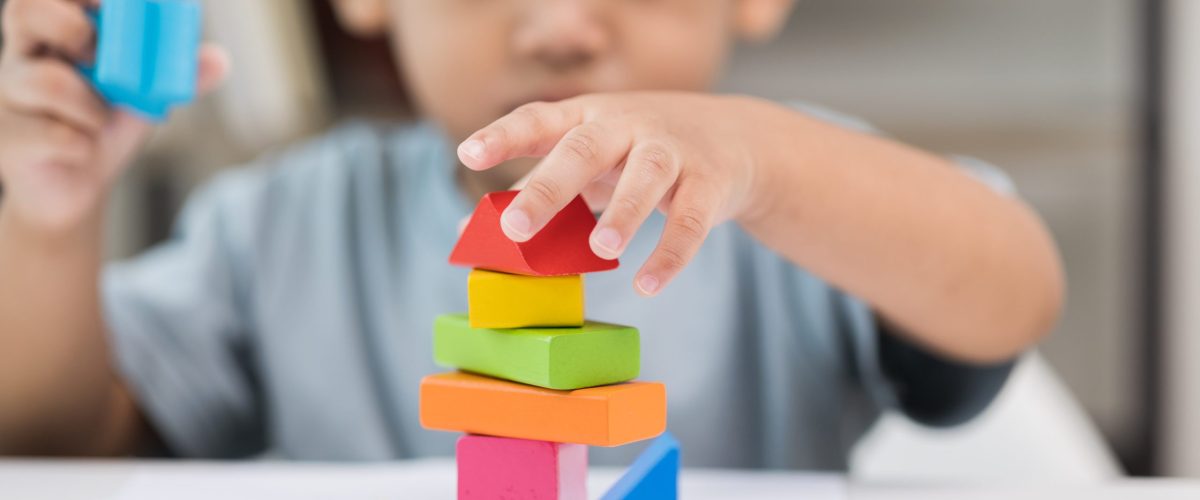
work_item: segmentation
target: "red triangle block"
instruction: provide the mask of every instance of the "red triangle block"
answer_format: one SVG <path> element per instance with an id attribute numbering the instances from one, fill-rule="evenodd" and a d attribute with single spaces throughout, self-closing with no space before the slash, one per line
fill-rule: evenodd
<path id="1" fill-rule="evenodd" d="M 517 243 L 510 240 L 503 233 L 500 224 L 500 216 L 516 195 L 517 191 L 487 193 L 480 201 L 450 256 L 450 264 L 530 276 L 552 276 L 578 274 L 615 269 L 619 264 L 618 260 L 606 260 L 595 255 L 590 248 L 589 237 L 596 224 L 596 219 L 582 198 L 577 196 L 540 231 L 527 242 Z"/>

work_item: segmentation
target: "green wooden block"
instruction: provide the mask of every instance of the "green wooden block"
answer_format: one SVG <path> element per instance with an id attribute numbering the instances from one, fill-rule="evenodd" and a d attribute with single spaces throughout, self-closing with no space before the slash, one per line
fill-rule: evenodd
<path id="1" fill-rule="evenodd" d="M 638 376 L 640 368 L 640 348 L 638 331 L 631 327 L 588 321 L 582 327 L 560 328 L 484 329 L 470 327 L 466 314 L 441 315 L 435 320 L 434 353 L 436 362 L 441 365 L 535 386 L 559 390 L 568 390 L 612 384 L 632 380 Z"/>

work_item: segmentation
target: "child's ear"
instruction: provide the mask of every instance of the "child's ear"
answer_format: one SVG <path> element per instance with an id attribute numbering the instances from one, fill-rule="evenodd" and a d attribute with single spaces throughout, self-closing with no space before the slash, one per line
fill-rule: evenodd
<path id="1" fill-rule="evenodd" d="M 737 0 L 735 25 L 740 36 L 752 42 L 759 42 L 769 40 L 778 34 L 786 22 L 794 4 L 794 0 Z"/>
<path id="2" fill-rule="evenodd" d="M 331 0 L 340 22 L 345 29 L 353 34 L 365 37 L 372 37 L 382 35 L 386 32 L 388 24 L 387 0 Z"/>

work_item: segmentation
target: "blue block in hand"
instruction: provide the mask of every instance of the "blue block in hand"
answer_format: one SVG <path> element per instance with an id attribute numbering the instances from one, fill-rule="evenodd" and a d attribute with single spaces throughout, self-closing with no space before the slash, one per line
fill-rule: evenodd
<path id="1" fill-rule="evenodd" d="M 604 500 L 640 500 L 644 499 L 669 500 L 676 499 L 678 495 L 678 478 L 680 466 L 679 442 L 668 432 L 661 435 L 638 457 L 626 472 L 602 498 Z"/>
<path id="2" fill-rule="evenodd" d="M 103 97 L 112 104 L 130 109 L 153 121 L 163 121 L 173 106 L 190 102 L 195 95 L 201 24 L 201 11 L 199 3 L 193 0 L 104 0 L 96 15 L 97 41 L 95 66 L 84 69 L 84 73 Z"/>

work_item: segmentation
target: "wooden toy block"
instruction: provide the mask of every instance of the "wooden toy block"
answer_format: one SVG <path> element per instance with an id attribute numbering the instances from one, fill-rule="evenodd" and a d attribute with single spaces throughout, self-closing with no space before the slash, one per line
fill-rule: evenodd
<path id="1" fill-rule="evenodd" d="M 470 328 L 465 314 L 439 315 L 434 324 L 434 359 L 440 365 L 550 389 L 567 390 L 611 384 L 631 380 L 638 376 L 640 368 L 639 332 L 634 328 L 590 321 L 577 328 L 535 328 L 502 330 Z"/>
<path id="2" fill-rule="evenodd" d="M 584 288 L 582 275 L 570 275 L 541 277 L 518 275 L 476 269 L 471 271 L 468 279 L 469 321 L 472 328 L 572 327 L 584 325 Z"/>
<path id="3" fill-rule="evenodd" d="M 656 437 L 666 429 L 666 394 L 664 384 L 651 382 L 634 382 L 569 391 L 559 391 L 529 386 L 467 373 L 454 372 L 427 376 L 422 380 L 420 388 L 420 420 L 423 427 L 430 429 L 545 441 L 612 447 Z"/>
<path id="4" fill-rule="evenodd" d="M 671 500 L 678 498 L 678 478 L 680 467 L 680 453 L 678 441 L 668 432 L 656 439 L 634 462 L 622 477 L 603 495 L 602 500 Z"/>
<path id="5" fill-rule="evenodd" d="M 533 500 L 586 500 L 587 449 L 585 445 L 485 436 L 466 435 L 457 440 L 458 500 L 528 499 Z"/>
<path id="6" fill-rule="evenodd" d="M 601 259 L 590 250 L 589 237 L 596 223 L 595 217 L 581 197 L 577 197 L 553 218 L 546 226 L 527 242 L 516 243 L 508 239 L 501 230 L 500 216 L 516 195 L 516 191 L 488 193 L 481 199 L 450 256 L 450 264 L 532 276 L 549 276 L 578 274 L 615 269 L 619 264 L 617 260 Z"/>
<path id="7" fill-rule="evenodd" d="M 198 2 L 191 0 L 105 0 L 94 15 L 97 33 L 95 65 L 81 70 L 101 95 L 112 104 L 129 109 L 152 121 L 162 121 L 171 107 L 191 101 L 195 95 L 201 28 L 201 8 Z"/>

